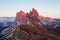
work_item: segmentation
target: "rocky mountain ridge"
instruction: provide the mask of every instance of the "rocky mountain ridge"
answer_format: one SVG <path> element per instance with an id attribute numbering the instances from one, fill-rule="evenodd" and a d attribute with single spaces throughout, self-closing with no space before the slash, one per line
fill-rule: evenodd
<path id="1" fill-rule="evenodd" d="M 23 11 L 17 12 L 16 18 L 14 22 L 18 25 L 17 26 L 16 30 L 14 34 L 15 34 L 14 37 L 15 35 L 14 39 L 19 40 L 60 40 L 60 37 L 57 36 L 52 34 L 48 33 L 46 29 L 44 27 L 47 25 L 44 25 L 41 21 L 40 17 L 37 11 L 33 8 L 32 9 L 30 12 L 24 13 Z M 47 18 L 47 19 L 51 20 L 48 18 Z M 20 36 L 19 37 L 19 35 L 20 35 Z"/>
<path id="2" fill-rule="evenodd" d="M 49 30 L 47 31 L 46 27 L 45 29 L 46 25 L 44 25 L 42 21 L 47 21 L 48 21 L 48 22 L 52 20 L 51 18 L 46 18 L 45 20 L 45 17 L 39 16 L 39 15 L 36 9 L 34 8 L 33 7 L 31 11 L 30 9 L 30 12 L 25 13 L 25 12 L 21 10 L 22 11 L 17 12 L 16 16 L 15 21 L 11 24 L 10 25 L 7 29 L 2 31 L 2 32 L 0 36 L 1 37 L 3 38 L 0 39 L 6 38 L 3 40 L 60 40 L 60 36 L 58 36 L 54 34 L 55 32 L 54 33 Z M 5 35 L 5 36 L 2 37 L 2 36 L 1 35 Z M 6 33 L 6 35 L 4 34 Z M 46 20 L 46 19 L 47 19 L 48 20 Z M 47 25 L 47 27 L 48 27 L 48 26 Z"/>

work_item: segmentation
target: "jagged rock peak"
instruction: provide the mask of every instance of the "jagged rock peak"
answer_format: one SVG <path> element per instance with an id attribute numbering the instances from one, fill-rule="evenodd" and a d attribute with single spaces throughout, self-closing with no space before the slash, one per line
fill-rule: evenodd
<path id="1" fill-rule="evenodd" d="M 22 11 L 17 12 L 16 17 L 25 16 L 26 15 L 24 11 L 20 10 Z"/>
<path id="2" fill-rule="evenodd" d="M 36 9 L 34 8 L 33 7 L 31 13 L 35 16 L 39 16 L 39 15 Z"/>
<path id="3" fill-rule="evenodd" d="M 33 9 L 29 11 L 31 12 L 28 12 L 28 14 L 35 16 L 38 16 L 39 15 L 36 9 L 35 8 L 31 8 Z M 24 11 L 20 10 L 21 11 L 17 12 L 16 17 L 22 16 L 26 16 L 27 12 L 26 14 Z"/>
<path id="4" fill-rule="evenodd" d="M 15 21 L 19 20 L 26 17 L 26 13 L 24 11 L 20 10 L 20 11 L 16 13 L 16 17 Z"/>
<path id="5" fill-rule="evenodd" d="M 25 13 L 25 12 L 21 10 L 22 11 L 17 12 L 16 17 L 17 18 L 19 19 L 20 17 L 20 19 L 28 15 L 29 16 L 30 15 L 31 16 L 38 17 L 39 15 L 36 9 L 34 8 L 33 7 L 31 11 L 30 9 L 30 12 Z"/>

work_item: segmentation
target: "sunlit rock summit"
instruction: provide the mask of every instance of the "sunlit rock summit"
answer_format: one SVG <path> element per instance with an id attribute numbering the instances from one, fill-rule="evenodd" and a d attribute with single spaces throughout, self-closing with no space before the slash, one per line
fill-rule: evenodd
<path id="1" fill-rule="evenodd" d="M 20 24 L 18 25 L 23 24 L 27 24 L 28 20 L 29 22 L 28 16 L 32 17 L 31 18 L 35 16 L 36 17 L 40 16 L 39 15 L 37 11 L 37 9 L 36 11 L 33 7 L 32 10 L 30 12 L 26 12 L 26 13 L 23 11 L 22 10 L 16 13 L 15 23 L 16 21 L 17 25 Z"/>

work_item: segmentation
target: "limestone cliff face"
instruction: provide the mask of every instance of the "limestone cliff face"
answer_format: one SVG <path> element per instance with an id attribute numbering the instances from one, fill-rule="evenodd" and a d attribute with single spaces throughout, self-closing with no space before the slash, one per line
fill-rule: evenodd
<path id="1" fill-rule="evenodd" d="M 19 20 L 25 17 L 26 16 L 25 12 L 21 10 L 22 11 L 17 12 L 16 15 L 16 20 Z"/>
<path id="2" fill-rule="evenodd" d="M 26 14 L 25 12 L 21 10 L 22 11 L 20 11 L 16 13 L 16 17 L 15 21 L 17 24 L 18 25 L 22 24 L 26 24 L 27 21 Z"/>

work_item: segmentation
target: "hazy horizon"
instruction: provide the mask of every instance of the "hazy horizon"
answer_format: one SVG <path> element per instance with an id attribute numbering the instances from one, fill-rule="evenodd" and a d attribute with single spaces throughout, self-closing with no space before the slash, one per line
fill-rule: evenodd
<path id="1" fill-rule="evenodd" d="M 20 11 L 18 10 L 24 10 L 22 11 L 28 12 L 33 8 L 35 8 L 39 13 L 39 15 L 42 15 L 47 17 L 56 18 L 60 18 L 60 14 L 59 16 L 60 12 L 60 0 L 0 0 L 0 17 L 15 17 L 16 16 L 16 12 Z"/>

